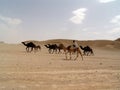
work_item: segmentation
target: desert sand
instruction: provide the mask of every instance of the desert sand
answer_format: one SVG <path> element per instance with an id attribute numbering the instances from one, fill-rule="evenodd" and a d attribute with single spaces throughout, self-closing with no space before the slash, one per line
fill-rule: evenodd
<path id="1" fill-rule="evenodd" d="M 48 53 L 48 49 L 44 47 L 44 44 L 51 43 L 60 43 L 69 44 L 72 42 L 69 40 L 48 40 L 46 41 L 42 41 L 38 43 L 42 48 L 41 51 L 36 52 L 27 53 L 25 49 L 25 46 L 20 43 L 18 44 L 12 44 L 0 43 L 0 90 L 120 90 L 120 42 L 118 41 L 99 40 L 89 41 L 80 41 L 79 44 L 84 46 L 85 45 L 90 45 L 93 49 L 95 55 L 93 56 L 83 56 L 84 60 L 82 61 L 80 56 L 75 62 L 72 58 L 72 60 L 67 60 L 65 59 L 65 55 L 64 53 L 58 54 L 50 54 Z M 74 53 L 72 56 L 75 57 Z"/>

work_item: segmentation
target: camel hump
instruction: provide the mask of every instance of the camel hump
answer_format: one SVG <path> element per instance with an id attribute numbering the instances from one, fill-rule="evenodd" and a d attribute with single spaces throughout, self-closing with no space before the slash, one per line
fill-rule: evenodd
<path id="1" fill-rule="evenodd" d="M 59 47 L 63 47 L 64 45 L 63 44 L 59 44 Z"/>
<path id="2" fill-rule="evenodd" d="M 70 45 L 66 48 L 69 50 L 72 49 L 74 49 L 77 48 L 72 45 Z"/>

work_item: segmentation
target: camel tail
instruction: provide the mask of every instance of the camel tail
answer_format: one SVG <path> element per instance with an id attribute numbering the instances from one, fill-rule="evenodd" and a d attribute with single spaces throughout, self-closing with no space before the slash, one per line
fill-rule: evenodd
<path id="1" fill-rule="evenodd" d="M 91 48 L 91 52 L 94 56 L 94 53 L 92 49 Z"/>

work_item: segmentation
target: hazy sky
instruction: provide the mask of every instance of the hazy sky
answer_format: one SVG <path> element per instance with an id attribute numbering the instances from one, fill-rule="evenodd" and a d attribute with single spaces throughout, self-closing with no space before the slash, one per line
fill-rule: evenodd
<path id="1" fill-rule="evenodd" d="M 107 39 L 113 40 L 119 38 L 120 36 L 120 0 L 0 0 L 0 41 L 4 41 L 10 43 L 18 43 L 22 41 L 29 40 L 39 40 L 58 39 L 69 39 L 86 40 Z"/>

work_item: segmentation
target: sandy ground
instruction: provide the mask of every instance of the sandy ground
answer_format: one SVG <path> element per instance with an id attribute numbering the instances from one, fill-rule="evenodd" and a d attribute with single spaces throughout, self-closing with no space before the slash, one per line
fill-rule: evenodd
<path id="1" fill-rule="evenodd" d="M 115 49 L 111 50 L 107 49 L 106 50 L 98 48 L 94 48 L 94 51 L 95 55 L 93 56 L 84 56 L 84 60 L 82 61 L 80 56 L 76 61 L 72 60 L 65 60 L 65 55 L 63 54 L 49 54 L 47 50 L 44 46 L 42 46 L 42 50 L 38 52 L 27 53 L 24 46 L 20 44 L 17 45 L 13 44 L 0 44 L 0 90 L 120 90 L 120 48 L 119 50 Z"/>

